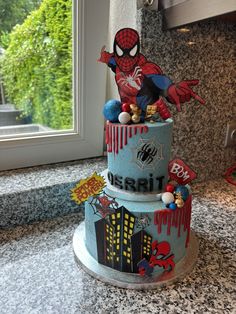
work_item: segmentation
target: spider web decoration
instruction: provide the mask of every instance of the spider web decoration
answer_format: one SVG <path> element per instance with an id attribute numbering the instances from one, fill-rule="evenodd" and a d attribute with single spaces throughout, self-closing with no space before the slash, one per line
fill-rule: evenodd
<path id="1" fill-rule="evenodd" d="M 163 144 L 156 142 L 154 138 L 150 139 L 146 139 L 140 138 L 138 142 L 137 147 L 133 148 L 132 149 L 132 162 L 135 162 L 137 165 L 141 170 L 146 169 L 150 169 L 154 170 L 156 165 L 159 161 L 164 159 L 163 156 Z"/>
<path id="2" fill-rule="evenodd" d="M 136 228 L 139 229 L 144 229 L 150 225 L 151 219 L 148 215 L 149 214 L 141 214 L 140 216 L 136 218 Z"/>
<path id="3" fill-rule="evenodd" d="M 92 199 L 89 203 L 93 209 L 95 215 L 104 218 L 108 215 L 114 213 L 117 208 L 118 208 L 118 204 L 115 199 L 114 197 L 110 197 L 106 192 L 102 192 L 104 193 L 94 196 Z"/>

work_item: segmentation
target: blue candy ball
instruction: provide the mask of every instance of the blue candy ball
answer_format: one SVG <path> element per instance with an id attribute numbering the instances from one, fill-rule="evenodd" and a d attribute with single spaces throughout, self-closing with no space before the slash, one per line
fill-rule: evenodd
<path id="1" fill-rule="evenodd" d="M 181 193 L 181 194 L 183 201 L 186 201 L 189 195 L 189 191 L 187 187 L 182 185 L 180 185 L 175 188 L 175 192 L 177 192 Z"/>
<path id="2" fill-rule="evenodd" d="M 172 210 L 176 210 L 177 209 L 177 205 L 173 202 L 169 204 L 168 208 Z"/>
<path id="3" fill-rule="evenodd" d="M 107 101 L 104 106 L 103 110 L 103 114 L 106 120 L 109 120 L 111 122 L 118 122 L 118 117 L 119 115 L 122 111 L 122 105 L 120 101 L 114 99 L 110 99 L 112 100 Z"/>

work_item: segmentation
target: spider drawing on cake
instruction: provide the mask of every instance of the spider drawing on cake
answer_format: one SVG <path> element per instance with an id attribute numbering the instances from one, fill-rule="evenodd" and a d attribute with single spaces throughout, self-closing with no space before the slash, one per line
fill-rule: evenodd
<path id="1" fill-rule="evenodd" d="M 154 144 L 150 143 L 144 143 L 141 148 L 137 153 L 137 158 L 141 163 L 150 165 L 154 160 L 154 159 L 157 154 L 157 149 Z"/>

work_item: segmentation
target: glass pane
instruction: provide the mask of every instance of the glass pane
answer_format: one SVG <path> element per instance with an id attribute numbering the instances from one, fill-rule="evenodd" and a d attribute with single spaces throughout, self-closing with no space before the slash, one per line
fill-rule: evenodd
<path id="1" fill-rule="evenodd" d="M 30 134 L 36 134 L 56 132 L 65 132 L 74 128 L 72 81 L 72 0 L 0 0 L 0 139 L 7 136 L 15 137 Z"/>

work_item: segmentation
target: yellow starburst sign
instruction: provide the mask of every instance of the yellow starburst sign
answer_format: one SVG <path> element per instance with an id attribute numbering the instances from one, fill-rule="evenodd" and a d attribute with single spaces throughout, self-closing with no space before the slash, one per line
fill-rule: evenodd
<path id="1" fill-rule="evenodd" d="M 81 180 L 71 191 L 71 197 L 77 204 L 81 204 L 81 203 L 86 201 L 91 196 L 99 194 L 105 186 L 106 185 L 105 180 L 102 176 L 99 175 L 95 172 L 91 177 L 84 179 Z"/>

